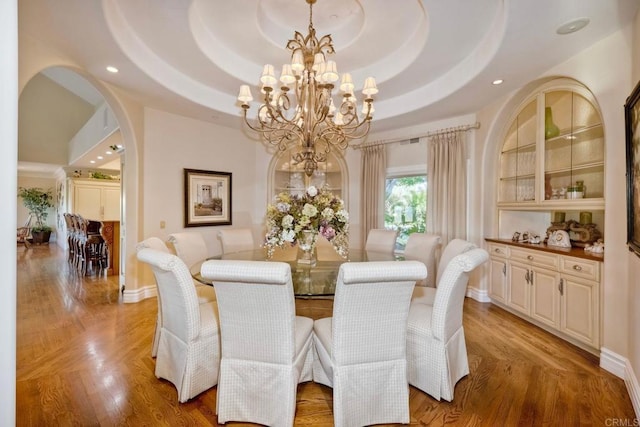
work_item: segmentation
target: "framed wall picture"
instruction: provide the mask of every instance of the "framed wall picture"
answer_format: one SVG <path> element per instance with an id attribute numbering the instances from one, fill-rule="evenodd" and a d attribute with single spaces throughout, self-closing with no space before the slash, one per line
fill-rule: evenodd
<path id="1" fill-rule="evenodd" d="M 640 101 L 640 81 L 625 102 L 626 149 L 626 154 L 627 166 L 626 170 L 627 184 L 627 243 L 630 250 L 634 251 L 636 255 L 640 256 Z"/>
<path id="2" fill-rule="evenodd" d="M 227 172 L 221 172 L 193 169 L 184 169 L 184 191 L 185 209 L 184 226 L 189 227 L 223 225 L 232 225 L 232 174 Z"/>

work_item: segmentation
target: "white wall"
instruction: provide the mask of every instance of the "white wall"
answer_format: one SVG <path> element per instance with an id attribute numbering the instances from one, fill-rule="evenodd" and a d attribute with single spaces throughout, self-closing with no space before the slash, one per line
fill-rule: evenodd
<path id="1" fill-rule="evenodd" d="M 69 142 L 74 135 L 92 115 L 95 107 L 81 98 L 55 83 L 43 74 L 36 74 L 28 83 L 20 94 L 19 105 L 19 160 L 23 161 L 66 165 L 69 155 Z"/>
<path id="2" fill-rule="evenodd" d="M 249 140 L 241 131 L 152 109 L 145 108 L 145 126 L 142 193 L 143 239 L 154 235 L 166 241 L 170 233 L 177 232 L 197 232 L 204 236 L 211 256 L 223 253 L 217 234 L 221 228 L 247 227 L 252 228 L 256 242 L 260 242 L 263 229 L 263 215 L 266 205 L 266 188 L 257 192 L 256 186 L 262 187 L 266 177 L 266 171 L 256 169 L 256 142 Z M 232 226 L 184 227 L 184 168 L 232 173 Z M 153 283 L 151 276 L 145 274 L 147 282 Z M 165 222 L 165 228 L 161 228 L 161 222 Z"/>
<path id="3" fill-rule="evenodd" d="M 0 405 L 0 426 L 15 426 L 16 418 L 16 272 L 17 259 L 14 240 L 15 231 L 17 199 L 16 194 L 17 180 L 18 96 L 18 53 L 17 0 L 0 1 L 0 76 L 0 138 L 0 197 L 2 204 L 0 211 L 0 248 L 3 254 L 0 258 L 0 270 L 3 276 L 3 284 L 0 288 L 0 344 L 3 348 L 0 352 L 0 388 L 1 392 Z"/>
<path id="4" fill-rule="evenodd" d="M 93 115 L 89 118 L 68 143 L 69 150 L 68 161 L 69 164 L 77 160 L 91 150 L 94 146 L 108 137 L 118 130 L 118 124 L 108 104 L 104 103 L 97 107 Z"/>

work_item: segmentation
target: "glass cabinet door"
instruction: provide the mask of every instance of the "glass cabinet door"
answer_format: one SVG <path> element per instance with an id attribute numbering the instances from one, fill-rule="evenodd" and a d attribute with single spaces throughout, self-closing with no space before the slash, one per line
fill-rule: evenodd
<path id="1" fill-rule="evenodd" d="M 569 79 L 562 78 L 547 83 L 529 95 L 508 124 L 500 153 L 500 165 L 498 185 L 498 206 L 517 210 L 580 209 L 604 210 L 604 136 L 602 120 L 595 99 L 588 89 Z"/>
<path id="2" fill-rule="evenodd" d="M 343 181 L 345 164 L 343 159 L 337 156 L 339 155 L 332 152 L 328 154 L 326 162 L 320 162 L 317 170 L 310 176 L 306 175 L 302 164 L 296 164 L 293 159 L 296 149 L 291 149 L 278 154 L 273 160 L 272 170 L 271 197 L 281 192 L 288 192 L 293 195 L 301 195 L 305 192 L 306 188 L 312 185 L 319 189 L 324 188 L 329 190 L 336 196 L 344 200 Z"/>
<path id="3" fill-rule="evenodd" d="M 544 159 L 544 200 L 577 199 L 602 199 L 604 194 L 604 136 L 601 118 L 596 108 L 590 101 L 580 94 L 570 90 L 558 90 L 544 93 L 545 120 Z"/>
<path id="4" fill-rule="evenodd" d="M 507 133 L 500 157 L 501 164 L 499 201 L 507 203 L 514 202 L 535 202 L 535 188 L 537 117 L 536 99 L 534 99 L 523 108 L 511 125 Z"/>

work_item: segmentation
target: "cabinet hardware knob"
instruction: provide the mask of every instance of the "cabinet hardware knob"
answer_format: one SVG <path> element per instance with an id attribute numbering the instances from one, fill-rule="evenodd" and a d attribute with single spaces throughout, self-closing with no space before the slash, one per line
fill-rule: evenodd
<path id="1" fill-rule="evenodd" d="M 578 265 L 574 265 L 573 268 L 573 269 L 577 271 L 581 271 L 582 269 L 582 267 Z"/>
<path id="2" fill-rule="evenodd" d="M 527 258 L 529 260 L 533 260 L 534 257 L 532 255 L 528 255 Z"/>
<path id="3" fill-rule="evenodd" d="M 503 267 L 503 275 L 507 276 L 506 275 L 506 264 L 504 264 Z"/>
<path id="4" fill-rule="evenodd" d="M 529 285 L 530 283 L 530 275 L 529 270 L 526 270 L 525 276 L 525 280 Z"/>
<path id="5" fill-rule="evenodd" d="M 530 284 L 533 285 L 534 279 L 534 274 L 533 269 L 530 273 Z"/>
<path id="6" fill-rule="evenodd" d="M 501 252 L 499 248 L 495 248 L 494 250 L 496 253 L 500 253 Z"/>
<path id="7" fill-rule="evenodd" d="M 558 289 L 559 290 L 561 297 L 563 294 L 563 279 L 560 279 L 560 284 L 559 282 Z"/>

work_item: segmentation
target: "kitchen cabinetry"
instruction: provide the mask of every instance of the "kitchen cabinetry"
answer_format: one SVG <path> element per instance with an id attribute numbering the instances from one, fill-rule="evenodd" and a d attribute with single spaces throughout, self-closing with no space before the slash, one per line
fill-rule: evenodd
<path id="1" fill-rule="evenodd" d="M 584 87 L 567 79 L 556 79 L 541 87 L 525 100 L 510 122 L 500 152 L 498 190 L 498 208 L 533 210 L 582 209 L 604 209 L 604 136 L 601 116 L 593 95 Z M 578 186 L 585 191 L 577 191 Z"/>
<path id="2" fill-rule="evenodd" d="M 72 179 L 69 186 L 70 206 L 70 212 L 78 214 L 87 219 L 102 221 L 120 221 L 120 202 L 121 198 L 120 189 L 120 183 L 111 181 L 101 180 L 79 179 Z"/>
<path id="3" fill-rule="evenodd" d="M 120 204 L 121 199 L 120 182 L 106 180 L 69 178 L 68 183 L 68 212 L 81 215 L 84 219 L 98 221 L 103 224 L 100 231 L 107 244 L 109 257 L 107 275 L 119 275 L 119 260 L 120 254 L 119 250 L 120 232 Z"/>
<path id="4" fill-rule="evenodd" d="M 296 164 L 293 158 L 297 149 L 291 149 L 278 154 L 273 158 L 270 167 L 270 174 L 269 189 L 270 199 L 274 196 L 282 192 L 288 192 L 293 195 L 301 195 L 305 193 L 306 188 L 312 185 L 318 188 L 325 188 L 331 191 L 335 195 L 343 199 L 346 204 L 347 192 L 347 181 L 346 164 L 343 158 L 339 154 L 332 152 L 327 155 L 327 162 L 320 162 L 317 170 L 310 176 L 306 175 L 303 168 L 303 164 Z"/>
<path id="5" fill-rule="evenodd" d="M 600 337 L 600 290 L 602 257 L 591 256 L 584 253 L 582 249 L 568 249 L 512 242 L 501 239 L 487 239 L 490 253 L 490 277 L 489 294 L 493 302 L 522 317 L 592 352 L 598 352 Z"/>

